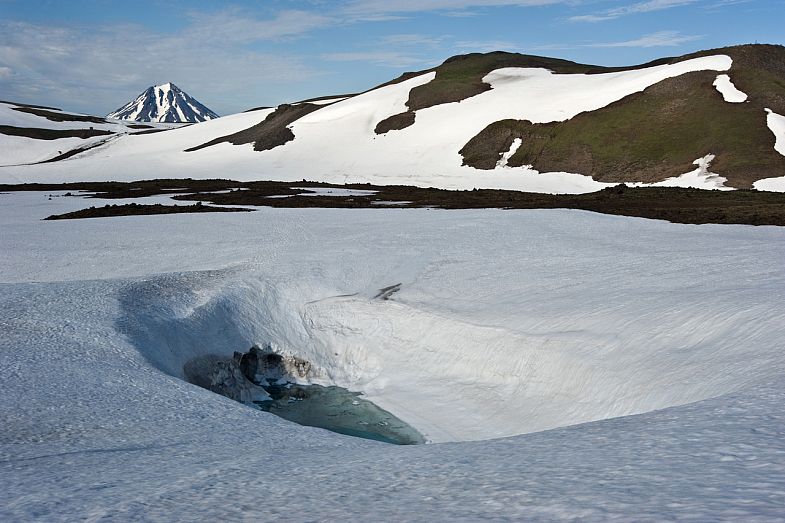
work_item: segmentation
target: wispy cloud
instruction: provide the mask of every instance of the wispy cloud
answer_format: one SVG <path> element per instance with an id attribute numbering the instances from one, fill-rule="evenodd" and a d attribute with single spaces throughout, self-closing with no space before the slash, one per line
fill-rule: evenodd
<path id="1" fill-rule="evenodd" d="M 615 19 L 625 16 L 636 14 L 663 10 L 696 3 L 699 0 L 648 0 L 648 1 L 631 4 L 614 8 L 597 13 L 570 17 L 569 20 L 575 22 L 598 22 Z"/>
<path id="2" fill-rule="evenodd" d="M 521 50 L 521 45 L 514 42 L 498 40 L 480 41 L 482 40 L 468 40 L 466 41 L 458 41 L 453 44 L 453 48 L 461 51 L 462 52 L 481 52 L 504 51 L 516 52 Z"/>
<path id="3" fill-rule="evenodd" d="M 390 46 L 400 46 L 433 47 L 437 47 L 443 44 L 448 38 L 446 35 L 438 36 L 419 34 L 394 34 L 390 35 L 382 36 L 379 41 L 379 45 Z"/>
<path id="4" fill-rule="evenodd" d="M 662 31 L 649 34 L 636 39 L 624 41 L 586 44 L 583 47 L 612 48 L 618 47 L 639 48 L 662 47 L 671 47 L 701 39 L 705 36 L 701 35 L 684 35 L 675 31 Z"/>
<path id="5" fill-rule="evenodd" d="M 535 6 L 565 3 L 567 0 L 350 0 L 344 4 L 343 11 L 355 16 L 380 16 L 433 11 L 442 11 L 449 15 L 468 11 L 473 8 L 513 6 Z"/>
<path id="6" fill-rule="evenodd" d="M 715 2 L 710 4 L 703 7 L 708 11 L 720 11 L 725 8 L 734 6 L 742 4 L 747 4 L 753 2 L 753 0 L 719 0 Z"/>
<path id="7" fill-rule="evenodd" d="M 423 58 L 407 53 L 395 51 L 360 51 L 356 52 L 344 52 L 326 53 L 321 55 L 322 59 L 327 61 L 342 62 L 366 62 L 375 65 L 393 68 L 404 68 L 424 65 L 431 62 Z"/>
<path id="8" fill-rule="evenodd" d="M 572 50 L 590 48 L 642 48 L 665 47 L 673 47 L 697 40 L 703 39 L 705 35 L 687 35 L 674 31 L 661 31 L 648 34 L 635 39 L 609 42 L 587 42 L 565 43 L 556 43 L 532 45 L 526 47 L 526 51 L 555 51 Z"/>
<path id="9" fill-rule="evenodd" d="M 216 12 L 192 11 L 186 14 L 191 23 L 185 32 L 185 36 L 205 42 L 218 43 L 222 45 L 233 44 L 242 44 L 267 40 L 285 40 L 302 36 L 313 30 L 339 23 L 338 19 L 315 11 L 293 10 L 286 10 L 276 13 L 272 18 L 264 19 L 257 18 L 244 10 L 236 8 L 231 8 Z"/>
<path id="10" fill-rule="evenodd" d="M 529 51 L 553 51 L 570 50 L 577 49 L 583 45 L 578 44 L 556 43 L 549 43 L 547 44 L 537 44 L 528 46 L 525 48 Z"/>
<path id="11" fill-rule="evenodd" d="M 480 14 L 476 11 L 468 10 L 457 10 L 453 11 L 447 11 L 443 13 L 446 16 L 456 18 L 466 18 L 478 16 Z"/>

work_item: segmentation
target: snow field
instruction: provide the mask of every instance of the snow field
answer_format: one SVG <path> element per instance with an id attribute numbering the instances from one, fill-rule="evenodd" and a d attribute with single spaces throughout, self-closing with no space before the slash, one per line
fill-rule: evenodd
<path id="1" fill-rule="evenodd" d="M 180 378 L 183 363 L 198 354 L 216 352 L 228 355 L 257 343 L 310 360 L 318 370 L 312 381 L 364 391 L 370 399 L 421 430 L 432 441 L 474 440 L 505 436 L 663 408 L 722 394 L 782 372 L 776 339 L 783 331 L 783 282 L 778 273 L 783 252 L 777 228 L 693 227 L 575 212 L 441 211 L 261 210 L 246 215 L 172 216 L 167 221 L 141 217 L 26 224 L 9 217 L 0 277 L 6 282 L 112 277 L 133 278 L 122 289 L 119 321 L 124 335 L 157 368 Z M 378 289 L 401 282 L 403 288 L 388 301 L 372 300 Z M 105 239 L 109 228 L 124 226 L 123 241 L 108 251 Z M 726 272 L 745 274 L 744 286 L 722 284 Z M 722 264 L 695 266 L 695 260 L 722 260 Z M 355 250 L 350 264 L 345 257 L 347 244 Z M 64 197 L 46 206 L 72 205 Z M 20 205 L 34 195 L 13 195 Z M 29 207 L 28 213 L 43 214 L 43 208 Z M 160 235 L 149 239 L 151 223 Z M 495 253 L 489 268 L 487 252 Z M 666 253 L 655 246 L 671 245 Z"/>
<path id="2" fill-rule="evenodd" d="M 113 142 L 120 136 L 97 136 L 85 139 L 77 138 L 63 138 L 52 140 L 44 140 L 29 138 L 21 136 L 12 136 L 0 133 L 0 167 L 5 166 L 19 167 L 24 164 L 29 164 L 43 161 L 75 148 L 88 146 L 104 142 L 108 144 Z M 60 130 L 85 129 L 92 128 L 98 130 L 105 130 L 120 134 L 139 131 L 128 127 L 126 123 L 136 123 L 108 119 L 108 123 L 98 123 L 74 121 L 53 121 L 41 116 L 14 110 L 13 107 L 20 107 L 13 104 L 0 103 L 0 125 L 7 125 L 24 128 L 36 128 Z M 13 183 L 18 183 L 25 178 L 14 178 L 14 174 L 8 173 L 8 179 Z M 149 124 L 155 127 L 171 127 L 173 124 Z M 54 110 L 46 109 L 51 112 L 69 114 L 78 114 Z M 83 156 L 89 156 L 90 152 L 86 152 Z"/>
<path id="3" fill-rule="evenodd" d="M 2 386 L 0 452 L 0 520 L 9 521 L 254 519 L 429 520 L 472 521 L 483 519 L 544 521 L 715 520 L 771 521 L 781 518 L 785 504 L 784 372 L 780 349 L 785 327 L 785 274 L 782 269 L 785 234 L 781 228 L 675 224 L 574 211 L 267 209 L 245 214 L 179 215 L 45 222 L 39 218 L 84 204 L 76 199 L 18 193 L 0 195 L 0 382 Z M 469 440 L 649 410 L 710 398 L 684 406 L 508 438 L 400 448 L 295 425 L 189 385 L 179 378 L 183 362 L 198 354 L 246 349 L 253 342 L 270 342 L 278 350 L 311 359 L 319 370 L 312 380 L 350 384 L 439 441 Z M 379 288 L 402 283 L 389 301 L 373 300 Z"/>

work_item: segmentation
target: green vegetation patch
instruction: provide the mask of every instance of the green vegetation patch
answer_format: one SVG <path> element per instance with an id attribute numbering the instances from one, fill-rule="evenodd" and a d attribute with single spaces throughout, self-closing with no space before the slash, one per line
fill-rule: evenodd
<path id="1" fill-rule="evenodd" d="M 708 154 L 716 155 L 710 170 L 728 178 L 727 185 L 738 188 L 749 188 L 755 180 L 785 175 L 785 158 L 774 150 L 775 137 L 766 125 L 766 114 L 762 106 L 751 101 L 746 103 L 727 103 L 712 85 L 718 73 L 711 71 L 689 73 L 668 79 L 598 110 L 582 113 L 567 121 L 542 124 L 535 124 L 528 121 L 506 120 L 493 123 L 468 142 L 461 151 L 464 163 L 481 169 L 493 169 L 503 153 L 507 151 L 515 138 L 521 138 L 522 144 L 507 163 L 513 167 L 528 165 L 541 172 L 572 172 L 588 175 L 601 182 L 623 182 L 627 181 L 656 182 L 694 170 L 693 161 Z"/>

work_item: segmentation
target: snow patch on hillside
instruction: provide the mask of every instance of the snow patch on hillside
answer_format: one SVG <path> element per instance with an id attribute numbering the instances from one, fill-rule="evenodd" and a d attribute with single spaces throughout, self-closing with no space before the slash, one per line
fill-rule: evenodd
<path id="1" fill-rule="evenodd" d="M 767 124 L 769 128 L 775 136 L 775 143 L 774 147 L 776 151 L 785 156 L 785 117 L 776 113 L 769 109 L 766 109 L 767 115 Z"/>
<path id="2" fill-rule="evenodd" d="M 726 102 L 733 103 L 740 103 L 746 101 L 748 97 L 747 94 L 737 89 L 731 80 L 729 75 L 725 74 L 721 75 L 718 75 L 713 83 L 713 85 L 721 94 Z"/>
<path id="3" fill-rule="evenodd" d="M 728 178 L 723 177 L 718 174 L 710 172 L 711 163 L 716 156 L 710 153 L 705 156 L 697 159 L 692 163 L 698 167 L 694 170 L 676 177 L 672 177 L 662 181 L 650 184 L 644 183 L 630 183 L 626 185 L 642 187 L 648 186 L 659 187 L 676 187 L 693 188 L 711 190 L 734 190 L 734 188 L 724 186 Z"/>
<path id="4" fill-rule="evenodd" d="M 522 144 L 522 138 L 515 138 L 512 143 L 508 151 L 505 152 L 495 166 L 498 168 L 502 168 L 507 167 L 508 162 L 511 157 L 515 154 Z"/>
<path id="5" fill-rule="evenodd" d="M 769 128 L 775 136 L 775 143 L 774 147 L 776 151 L 785 156 L 785 116 L 780 115 L 767 108 L 767 124 Z M 785 176 L 779 177 L 768 178 L 756 181 L 753 185 L 755 189 L 767 191 L 785 192 Z"/>

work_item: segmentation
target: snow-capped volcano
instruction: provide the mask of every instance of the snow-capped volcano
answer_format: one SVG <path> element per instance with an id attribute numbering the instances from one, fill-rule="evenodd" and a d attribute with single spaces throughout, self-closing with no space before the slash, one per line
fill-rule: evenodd
<path id="1" fill-rule="evenodd" d="M 195 123 L 218 118 L 218 115 L 169 81 L 169 83 L 149 87 L 135 99 L 113 112 L 107 115 L 108 118 L 153 122 L 180 123 Z"/>

